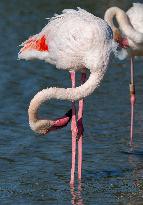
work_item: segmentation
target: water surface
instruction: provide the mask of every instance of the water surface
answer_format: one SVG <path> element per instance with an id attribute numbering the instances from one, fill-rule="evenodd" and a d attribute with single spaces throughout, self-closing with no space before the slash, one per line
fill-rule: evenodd
<path id="1" fill-rule="evenodd" d="M 108 204 L 133 205 L 143 204 L 142 200 L 143 194 L 143 111 L 142 103 L 143 101 L 143 66 L 141 58 L 136 59 L 136 70 L 135 74 L 137 98 L 136 105 L 135 133 L 134 138 L 134 148 L 131 152 L 129 145 L 130 111 L 128 83 L 129 85 L 129 59 L 122 61 L 114 60 L 112 61 L 101 85 L 91 96 L 86 98 L 84 118 L 84 125 L 85 131 L 84 135 L 83 156 L 83 182 L 78 186 L 77 182 L 74 189 L 69 186 L 71 160 L 71 140 L 70 125 L 56 132 L 51 133 L 44 137 L 40 137 L 32 132 L 29 127 L 28 122 L 27 111 L 29 103 L 33 96 L 41 89 L 52 86 L 63 87 L 70 87 L 71 85 L 68 73 L 56 69 L 52 66 L 43 62 L 37 61 L 26 62 L 17 60 L 17 54 L 19 49 L 18 45 L 32 34 L 38 33 L 47 22 L 45 18 L 50 17 L 55 13 L 59 13 L 63 8 L 75 8 L 78 6 L 87 10 L 98 16 L 103 17 L 106 8 L 112 6 L 119 6 L 127 10 L 131 5 L 133 1 L 103 1 L 83 0 L 85 1 L 45 0 L 29 0 L 25 1 L 21 0 L 0 0 L 0 26 L 1 30 L 0 39 L 1 44 L 0 49 L 0 69 L 1 73 L 0 90 L 0 165 L 1 169 L 0 174 L 0 204 L 41 205 L 47 204 L 57 205 L 55 204 L 66 205 L 74 204 L 83 205 L 104 205 Z M 40 113 L 43 116 L 59 116 L 71 107 L 70 102 L 62 101 L 50 101 L 42 106 Z"/>

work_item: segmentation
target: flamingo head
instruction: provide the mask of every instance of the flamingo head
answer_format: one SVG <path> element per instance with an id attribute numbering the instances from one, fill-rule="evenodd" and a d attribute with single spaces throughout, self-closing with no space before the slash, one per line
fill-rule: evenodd
<path id="1" fill-rule="evenodd" d="M 67 126 L 67 125 L 70 121 L 72 117 L 72 109 L 70 109 L 65 115 L 57 119 L 53 120 L 45 120 L 47 119 L 39 120 L 37 119 L 36 121 L 30 120 L 29 121 L 30 126 L 32 130 L 41 135 L 45 135 L 51 131 L 52 131 L 63 128 L 63 127 Z M 31 112 L 29 109 L 29 116 L 31 119 Z"/>
<path id="2" fill-rule="evenodd" d="M 39 34 L 32 36 L 27 40 L 21 44 L 22 48 L 21 48 L 19 53 L 18 56 L 19 59 L 24 59 L 29 60 L 37 58 L 38 59 L 42 59 L 42 57 L 46 55 L 48 52 L 48 45 L 46 41 L 46 36 L 44 35 L 37 35 Z"/>
<path id="3" fill-rule="evenodd" d="M 122 37 L 121 32 L 117 29 L 113 31 L 113 36 L 114 40 L 118 43 L 121 48 L 128 48 L 129 46 L 128 39 L 124 37 Z"/>

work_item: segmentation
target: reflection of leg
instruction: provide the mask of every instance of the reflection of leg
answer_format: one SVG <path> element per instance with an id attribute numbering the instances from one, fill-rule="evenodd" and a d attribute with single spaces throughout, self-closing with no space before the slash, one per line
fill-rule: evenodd
<path id="1" fill-rule="evenodd" d="M 77 132 L 76 117 L 76 110 L 74 100 L 72 103 L 72 120 L 71 124 L 72 138 L 72 162 L 71 175 L 71 179 L 70 184 L 74 184 L 74 180 L 75 166 L 76 149 L 76 140 L 77 134 L 78 130 Z M 70 72 L 72 84 L 72 88 L 76 87 L 75 86 L 75 72 Z"/>
<path id="2" fill-rule="evenodd" d="M 81 182 L 79 182 L 78 185 L 78 196 L 79 202 L 78 200 L 78 205 L 84 205 L 83 202 L 82 195 L 82 191 Z"/>
<path id="3" fill-rule="evenodd" d="M 78 117 L 78 180 L 81 180 L 82 170 L 82 148 L 83 134 L 83 130 L 84 132 L 83 127 L 82 119 L 83 115 L 83 105 L 84 101 L 82 98 L 79 102 L 79 106 Z M 81 81 L 82 85 L 85 81 L 86 77 L 86 73 L 84 72 L 82 74 Z"/>
<path id="4" fill-rule="evenodd" d="M 133 135 L 134 121 L 134 107 L 136 98 L 135 97 L 135 92 L 134 77 L 134 65 L 133 58 L 131 58 L 131 75 L 130 90 L 130 96 L 131 110 L 131 118 L 130 133 L 130 145 L 134 144 L 133 143 Z"/>
<path id="5" fill-rule="evenodd" d="M 76 204 L 76 194 L 74 188 L 74 184 L 71 184 L 70 186 L 70 190 L 72 197 L 71 204 L 74 205 Z"/>
<path id="6" fill-rule="evenodd" d="M 75 191 L 74 185 L 70 185 L 70 190 L 72 198 L 71 203 L 73 205 L 77 204 L 80 205 L 84 205 L 83 202 L 82 196 L 82 192 L 81 183 L 78 183 L 78 191 Z"/>

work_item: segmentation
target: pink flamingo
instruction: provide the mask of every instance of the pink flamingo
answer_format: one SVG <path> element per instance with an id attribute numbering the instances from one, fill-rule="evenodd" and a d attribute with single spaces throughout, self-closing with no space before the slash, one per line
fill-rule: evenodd
<path id="1" fill-rule="evenodd" d="M 134 116 L 134 112 L 135 98 L 136 100 L 135 93 L 134 72 L 134 64 L 133 60 L 135 56 L 143 56 L 143 24 L 142 26 L 143 18 L 143 4 L 139 3 L 134 3 L 132 7 L 125 13 L 124 11 L 117 7 L 112 7 L 107 10 L 104 18 L 111 27 L 113 31 L 114 39 L 119 43 L 122 48 L 123 46 L 122 52 L 124 56 L 125 57 L 130 56 L 131 60 L 131 69 L 130 92 L 131 112 L 131 116 L 130 137 L 130 145 L 134 144 L 133 143 L 133 128 Z M 114 25 L 113 20 L 114 16 L 116 19 L 119 25 L 119 29 Z"/>
<path id="2" fill-rule="evenodd" d="M 68 70 L 70 73 L 72 84 L 72 88 L 59 88 L 53 87 L 44 89 L 36 94 L 30 103 L 28 111 L 29 117 L 29 123 L 32 130 L 41 134 L 45 134 L 52 130 L 65 126 L 70 121 L 70 111 L 64 116 L 57 120 L 39 119 L 37 112 L 41 104 L 46 101 L 51 99 L 68 100 L 72 101 L 72 121 L 71 125 L 72 137 L 72 163 L 70 184 L 74 184 L 75 163 L 76 151 L 76 137 L 78 140 L 78 179 L 81 180 L 82 158 L 82 145 L 83 127 L 82 123 L 83 109 L 83 98 L 91 94 L 99 84 L 105 73 L 111 52 L 113 50 L 112 31 L 105 21 L 93 15 L 82 9 L 78 8 L 78 10 L 64 10 L 61 15 L 56 15 L 50 19 L 49 23 L 44 27 L 40 33 L 31 37 L 21 45 L 23 46 L 19 53 L 19 59 L 24 59 L 28 60 L 33 59 L 39 59 L 44 60 L 49 63 L 53 64 L 60 69 Z M 81 81 L 82 85 L 78 87 L 75 87 L 75 71 L 81 71 L 82 77 Z M 76 123 L 76 111 L 74 101 L 79 99 L 78 123 Z M 90 70 L 90 74 L 89 78 L 85 83 L 86 73 L 86 68 Z"/>

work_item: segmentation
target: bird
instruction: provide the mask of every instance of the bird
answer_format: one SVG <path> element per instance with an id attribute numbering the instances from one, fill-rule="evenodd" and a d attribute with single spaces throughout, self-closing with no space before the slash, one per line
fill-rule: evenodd
<path id="1" fill-rule="evenodd" d="M 72 83 L 72 88 L 64 88 L 50 87 L 38 92 L 31 101 L 28 109 L 29 123 L 32 130 L 40 134 L 46 134 L 50 131 L 61 126 L 63 127 L 70 121 L 70 111 L 65 115 L 57 120 L 41 119 L 38 116 L 38 111 L 42 103 L 51 99 L 67 100 L 72 102 L 72 120 L 71 124 L 72 140 L 72 163 L 70 184 L 74 184 L 76 149 L 76 140 L 78 140 L 78 180 L 81 181 L 82 159 L 82 146 L 83 126 L 82 122 L 83 114 L 83 101 L 85 97 L 93 93 L 93 92 L 99 85 L 107 69 L 111 54 L 116 50 L 116 45 L 113 40 L 113 34 L 109 25 L 101 18 L 97 17 L 83 9 L 77 8 L 76 10 L 72 9 L 64 9 L 61 14 L 56 14 L 51 18 L 49 19 L 48 24 L 44 27 L 40 33 L 32 36 L 20 45 L 23 45 L 18 54 L 18 58 L 27 60 L 38 59 L 43 60 L 48 63 L 55 65 L 57 69 L 61 69 L 69 71 Z M 81 85 L 76 88 L 75 79 L 75 72 L 81 72 Z M 75 101 L 79 100 L 78 122 L 76 122 L 76 114 Z M 89 77 L 86 81 L 86 72 L 88 69 L 90 73 Z"/>
<path id="2" fill-rule="evenodd" d="M 119 43 L 120 47 L 122 47 L 121 54 L 122 52 L 122 57 L 125 58 L 129 56 L 131 61 L 130 74 L 130 85 L 129 83 L 130 93 L 131 112 L 130 139 L 130 145 L 133 145 L 133 131 L 134 113 L 134 109 L 136 98 L 135 93 L 134 72 L 134 57 L 137 56 L 143 56 L 143 8 L 143 4 L 141 3 L 133 3 L 133 6 L 126 12 L 121 9 L 117 7 L 112 7 L 106 10 L 104 18 L 105 21 L 109 24 L 113 31 L 114 40 Z M 115 17 L 119 26 L 119 28 L 118 28 L 114 25 L 113 20 L 114 16 Z"/>

